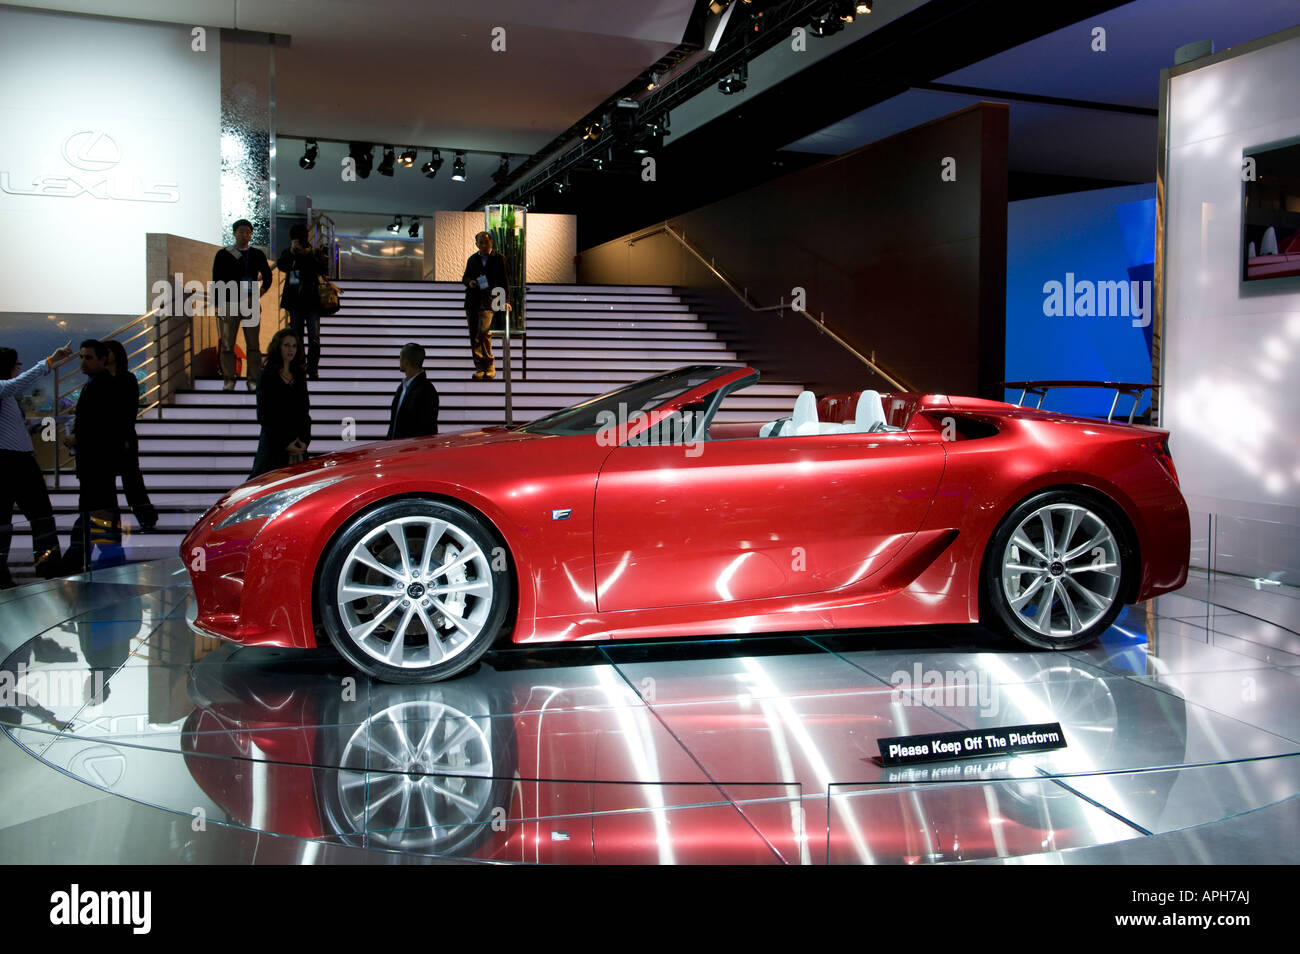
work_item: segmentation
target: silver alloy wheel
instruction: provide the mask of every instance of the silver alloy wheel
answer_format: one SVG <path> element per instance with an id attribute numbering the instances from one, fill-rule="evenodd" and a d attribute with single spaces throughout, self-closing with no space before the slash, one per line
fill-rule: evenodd
<path id="1" fill-rule="evenodd" d="M 349 639 L 363 653 L 382 664 L 403 669 L 423 669 L 451 660 L 472 644 L 487 622 L 493 601 L 494 582 L 487 555 L 465 530 L 446 520 L 428 516 L 413 515 L 394 518 L 374 528 L 355 544 L 344 560 L 335 595 L 338 612 Z"/>
<path id="2" fill-rule="evenodd" d="M 494 784 L 492 745 L 479 721 L 454 707 L 435 700 L 405 702 L 387 708 L 360 725 L 344 746 L 337 779 L 341 810 L 355 833 L 365 832 L 385 847 L 429 851 L 447 848 L 470 830 L 480 828 L 489 808 Z"/>
<path id="3" fill-rule="evenodd" d="M 1102 517 L 1082 505 L 1055 502 L 1035 510 L 1022 520 L 1008 540 L 1002 558 L 1002 588 L 1009 607 L 1025 626 L 1045 636 L 1059 638 L 1079 635 L 1106 614 L 1118 599 L 1121 580 L 1120 550 L 1116 537 Z"/>

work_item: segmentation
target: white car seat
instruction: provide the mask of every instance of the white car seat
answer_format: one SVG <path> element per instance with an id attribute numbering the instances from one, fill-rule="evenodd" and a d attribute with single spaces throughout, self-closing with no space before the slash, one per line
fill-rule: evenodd
<path id="1" fill-rule="evenodd" d="M 819 423 L 817 411 L 816 397 L 812 391 L 806 390 L 800 393 L 795 403 L 792 418 L 782 431 L 782 436 L 801 436 L 820 433 Z"/>
<path id="2" fill-rule="evenodd" d="M 853 433 L 865 433 L 886 430 L 887 422 L 880 393 L 874 390 L 864 390 L 860 395 L 856 409 L 854 424 L 847 429 Z"/>

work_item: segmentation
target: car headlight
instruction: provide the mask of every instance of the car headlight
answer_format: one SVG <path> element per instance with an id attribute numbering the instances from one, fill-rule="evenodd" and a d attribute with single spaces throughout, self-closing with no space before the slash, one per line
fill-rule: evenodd
<path id="1" fill-rule="evenodd" d="M 311 482 L 273 492 L 240 506 L 219 522 L 215 528 L 219 530 L 238 523 L 264 519 L 272 519 L 308 495 L 329 485 L 341 481 L 344 477 L 338 476 Z"/>

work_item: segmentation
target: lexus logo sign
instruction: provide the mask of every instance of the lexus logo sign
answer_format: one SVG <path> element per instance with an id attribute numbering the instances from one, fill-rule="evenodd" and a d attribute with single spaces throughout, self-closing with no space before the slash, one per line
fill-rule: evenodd
<path id="1" fill-rule="evenodd" d="M 83 130 L 71 134 L 62 144 L 61 155 L 66 164 L 79 172 L 71 172 L 65 168 L 61 173 L 40 174 L 28 179 L 7 171 L 0 171 L 0 192 L 10 195 L 69 198 L 88 197 L 99 200 L 136 202 L 173 203 L 180 201 L 179 183 L 169 181 L 147 181 L 117 172 L 109 173 L 123 161 L 122 151 L 116 140 L 101 130 Z"/>
<path id="2" fill-rule="evenodd" d="M 111 168 L 121 161 L 121 153 L 117 143 L 104 132 L 96 130 L 76 132 L 65 141 L 62 151 L 63 158 L 68 164 L 85 171 L 101 171 Z"/>

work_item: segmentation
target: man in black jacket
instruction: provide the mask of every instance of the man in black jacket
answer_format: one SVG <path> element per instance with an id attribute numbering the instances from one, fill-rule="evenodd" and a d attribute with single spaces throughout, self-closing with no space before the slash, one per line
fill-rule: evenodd
<path id="1" fill-rule="evenodd" d="M 221 369 L 227 391 L 235 389 L 235 344 L 239 328 L 243 326 L 246 357 L 246 380 L 249 391 L 255 390 L 260 373 L 261 358 L 259 321 L 254 323 L 252 315 L 242 314 L 248 307 L 257 307 L 260 320 L 260 298 L 272 285 L 272 272 L 264 252 L 250 245 L 253 230 L 250 221 L 242 219 L 233 225 L 235 243 L 218 251 L 213 262 L 213 282 L 223 286 L 215 292 L 218 315 Z"/>
<path id="2" fill-rule="evenodd" d="M 118 507 L 116 477 L 127 440 L 119 415 L 120 399 L 111 375 L 106 370 L 108 348 L 103 342 L 92 339 L 82 342 L 80 350 L 81 369 L 88 379 L 81 389 L 74 413 L 73 433 L 63 443 L 74 451 L 79 493 L 79 515 L 74 525 L 65 563 L 66 572 L 81 572 L 87 569 L 91 543 L 114 545 L 120 544 L 120 512 Z"/>
<path id="3" fill-rule="evenodd" d="M 439 406 L 438 392 L 422 370 L 426 352 L 422 346 L 414 342 L 403 345 L 399 358 L 399 367 L 405 376 L 405 380 L 398 388 L 392 403 L 390 423 L 386 437 L 389 440 L 436 435 Z"/>
<path id="4" fill-rule="evenodd" d="M 509 284 L 504 256 L 494 250 L 491 234 L 485 231 L 477 234 L 475 239 L 478 252 L 469 258 L 462 279 L 466 287 L 465 304 L 468 328 L 475 368 L 472 380 L 492 380 L 495 376 L 491 329 L 494 314 L 504 314 L 509 293 Z"/>

